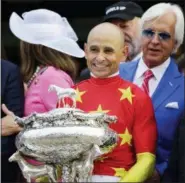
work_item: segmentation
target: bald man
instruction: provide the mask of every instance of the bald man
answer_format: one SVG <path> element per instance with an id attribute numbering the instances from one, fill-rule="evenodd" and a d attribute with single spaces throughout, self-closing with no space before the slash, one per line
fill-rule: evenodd
<path id="1" fill-rule="evenodd" d="M 110 23 L 102 23 L 93 28 L 89 33 L 87 42 L 85 45 L 86 58 L 88 67 L 91 72 L 91 78 L 82 82 L 78 83 L 75 87 L 78 95 L 77 100 L 77 107 L 88 112 L 100 112 L 118 116 L 118 119 L 116 123 L 110 125 L 110 128 L 116 131 L 119 135 L 119 141 L 117 145 L 114 149 L 109 149 L 110 153 L 102 155 L 94 163 L 94 169 L 92 178 L 92 182 L 143 182 L 154 172 L 155 157 L 156 141 L 157 137 L 156 132 L 156 124 L 152 104 L 149 96 L 147 95 L 135 85 L 120 78 L 118 70 L 120 61 L 126 59 L 126 49 L 122 32 L 118 27 Z"/>

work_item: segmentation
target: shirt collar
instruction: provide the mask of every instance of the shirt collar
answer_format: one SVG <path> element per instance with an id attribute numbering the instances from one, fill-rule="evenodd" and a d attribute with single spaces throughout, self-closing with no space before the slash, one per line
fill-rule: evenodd
<path id="1" fill-rule="evenodd" d="M 119 71 L 117 71 L 117 72 L 107 77 L 108 78 L 109 78 L 119 75 Z M 97 78 L 91 71 L 90 75 L 95 78 Z"/>
<path id="2" fill-rule="evenodd" d="M 170 56 L 165 62 L 160 65 L 155 67 L 151 69 L 150 69 L 153 73 L 155 77 L 159 82 L 160 80 L 161 79 L 163 75 L 170 63 Z M 142 57 L 141 57 L 139 62 L 137 71 L 136 72 L 136 79 L 137 79 L 143 76 L 144 72 L 148 70 L 149 69 L 145 63 L 144 62 Z"/>

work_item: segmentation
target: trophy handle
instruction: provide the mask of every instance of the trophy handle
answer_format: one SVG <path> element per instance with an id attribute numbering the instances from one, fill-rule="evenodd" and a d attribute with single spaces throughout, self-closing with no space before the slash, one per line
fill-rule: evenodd
<path id="1" fill-rule="evenodd" d="M 62 106 L 65 108 L 76 108 L 76 97 L 77 95 L 76 90 L 75 90 L 71 88 L 62 88 L 55 85 L 50 85 L 48 90 L 49 92 L 54 91 L 56 92 L 58 99 L 58 103 L 60 103 L 63 105 L 59 105 L 59 107 Z M 64 99 L 69 98 L 72 100 L 72 106 L 71 106 L 65 101 L 68 101 Z"/>

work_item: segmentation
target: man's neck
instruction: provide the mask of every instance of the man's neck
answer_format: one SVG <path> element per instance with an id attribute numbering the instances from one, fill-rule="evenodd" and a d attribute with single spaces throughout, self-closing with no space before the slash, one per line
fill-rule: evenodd
<path id="1" fill-rule="evenodd" d="M 138 54 L 132 57 L 132 59 L 127 59 L 127 63 L 128 62 L 138 59 L 142 56 L 142 52 L 139 52 Z"/>
<path id="2" fill-rule="evenodd" d="M 106 77 L 103 77 L 105 78 L 109 78 L 119 75 L 119 71 L 117 71 L 117 72 L 113 74 Z M 95 78 L 99 78 L 97 77 L 96 77 L 91 71 L 90 75 Z M 103 78 L 102 78 L 102 79 L 103 79 Z"/>

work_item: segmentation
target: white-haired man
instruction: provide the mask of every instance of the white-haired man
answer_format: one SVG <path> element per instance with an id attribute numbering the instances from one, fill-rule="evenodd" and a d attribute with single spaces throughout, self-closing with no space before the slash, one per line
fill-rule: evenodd
<path id="1" fill-rule="evenodd" d="M 158 179 L 162 176 L 165 169 L 167 168 L 169 156 L 172 148 L 172 143 L 175 131 L 181 117 L 182 117 L 184 110 L 184 76 L 179 72 L 174 60 L 171 58 L 171 54 L 176 52 L 178 48 L 183 42 L 184 30 L 184 17 L 181 9 L 179 6 L 168 3 L 159 3 L 149 8 L 143 15 L 141 19 L 142 37 L 142 48 L 143 54 L 142 58 L 130 63 L 124 63 L 120 65 L 120 74 L 122 78 L 129 80 L 141 87 L 145 92 L 149 94 L 152 99 L 155 111 L 156 121 L 157 119 L 158 133 L 159 136 L 158 141 L 156 169 L 153 178 Z"/>

